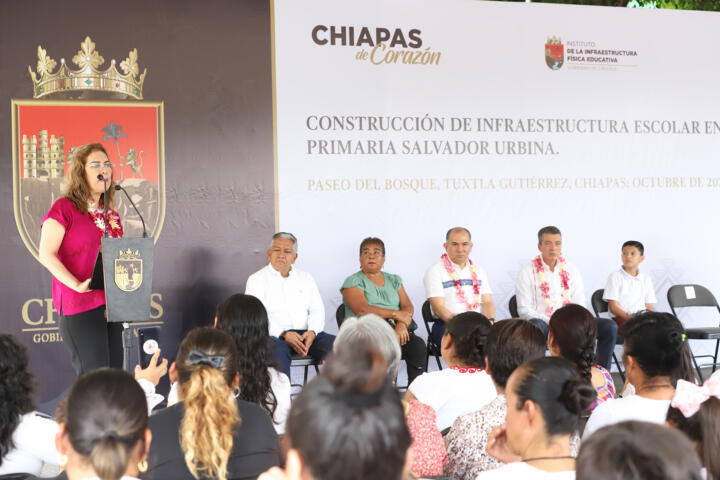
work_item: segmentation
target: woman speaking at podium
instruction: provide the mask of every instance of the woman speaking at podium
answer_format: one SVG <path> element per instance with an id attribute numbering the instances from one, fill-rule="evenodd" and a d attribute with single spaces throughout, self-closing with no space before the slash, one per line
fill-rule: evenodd
<path id="1" fill-rule="evenodd" d="M 39 261 L 52 273 L 52 294 L 54 306 L 59 314 L 59 327 L 64 343 L 71 353 L 72 363 L 78 375 L 102 366 L 122 368 L 122 324 L 107 323 L 105 312 L 105 290 L 90 290 L 89 286 L 102 238 L 106 230 L 105 221 L 105 207 L 108 219 L 107 234 L 112 237 L 122 237 L 123 230 L 118 213 L 113 208 L 114 183 L 113 178 L 113 167 L 103 146 L 99 142 L 78 147 L 73 153 L 65 180 L 63 196 L 54 202 L 42 221 L 39 251 Z"/>

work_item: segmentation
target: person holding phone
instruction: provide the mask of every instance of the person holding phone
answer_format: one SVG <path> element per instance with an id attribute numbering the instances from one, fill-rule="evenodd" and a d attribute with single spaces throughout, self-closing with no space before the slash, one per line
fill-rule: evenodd
<path id="1" fill-rule="evenodd" d="M 65 178 L 65 191 L 62 197 L 55 201 L 41 223 L 41 236 L 39 248 L 39 260 L 52 274 L 52 290 L 53 304 L 59 315 L 59 325 L 64 344 L 70 352 L 73 366 L 78 375 L 103 366 L 121 368 L 123 359 L 122 342 L 122 325 L 106 322 L 104 290 L 89 290 L 90 282 L 103 235 L 107 231 L 108 235 L 115 238 L 123 236 L 123 227 L 113 201 L 114 186 L 113 167 L 103 146 L 97 142 L 78 147 L 72 155 L 70 166 Z"/>

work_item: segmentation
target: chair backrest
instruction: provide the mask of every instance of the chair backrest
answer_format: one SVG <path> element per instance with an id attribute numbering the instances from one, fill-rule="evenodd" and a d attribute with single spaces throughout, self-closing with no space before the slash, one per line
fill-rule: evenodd
<path id="1" fill-rule="evenodd" d="M 706 288 L 700 285 L 694 284 L 690 285 L 674 285 L 667 291 L 667 299 L 673 314 L 677 316 L 674 308 L 683 307 L 693 307 L 697 306 L 712 307 L 716 307 L 720 312 L 720 308 L 713 294 Z"/>
<path id="2" fill-rule="evenodd" d="M 431 330 L 430 325 L 434 322 L 440 320 L 432 314 L 431 306 L 429 300 L 427 300 L 422 304 L 421 312 L 428 334 Z"/>
<path id="3" fill-rule="evenodd" d="M 345 313 L 345 307 L 344 303 L 341 303 L 338 307 L 336 311 L 336 320 L 338 328 L 339 330 L 345 318 L 346 314 Z"/>
<path id="4" fill-rule="evenodd" d="M 592 295 L 591 300 L 591 304 L 594 311 L 595 316 L 599 317 L 600 313 L 609 312 L 609 307 L 608 303 L 603 299 L 604 289 L 600 289 L 595 291 Z"/>
<path id="5" fill-rule="evenodd" d="M 510 298 L 509 302 L 508 307 L 510 314 L 512 318 L 519 318 L 516 295 L 514 295 Z"/>

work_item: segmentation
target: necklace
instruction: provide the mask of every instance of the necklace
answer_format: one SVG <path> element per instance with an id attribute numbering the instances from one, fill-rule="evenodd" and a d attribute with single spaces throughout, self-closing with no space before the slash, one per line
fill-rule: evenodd
<path id="1" fill-rule="evenodd" d="M 669 383 L 658 383 L 654 384 L 644 385 L 636 388 L 636 393 L 640 395 L 640 392 L 648 390 L 653 390 L 663 388 L 668 388 L 673 389 L 674 387 Z"/>
<path id="2" fill-rule="evenodd" d="M 521 459 L 521 461 L 526 463 L 528 462 L 544 460 L 566 459 L 575 459 L 575 457 L 571 456 L 567 455 L 569 456 L 552 456 L 538 457 L 534 457 L 526 459 Z"/>
<path id="3" fill-rule="evenodd" d="M 474 300 L 472 303 L 467 301 L 460 281 L 457 273 L 447 254 L 443 254 L 441 257 L 444 267 L 454 283 L 458 300 L 465 305 L 467 311 L 478 310 L 481 306 L 481 295 L 479 289 L 479 283 L 476 271 L 473 263 L 468 257 L 468 262 L 470 267 L 472 288 L 473 288 Z"/>
<path id="4" fill-rule="evenodd" d="M 484 371 L 484 369 L 483 368 L 467 366 L 450 366 L 449 368 L 457 371 L 460 373 L 479 373 Z"/>
<path id="5" fill-rule="evenodd" d="M 541 294 L 544 299 L 545 307 L 546 305 L 545 311 L 547 315 L 552 315 L 554 311 L 550 297 L 550 286 L 545 277 L 545 269 L 540 254 L 532 262 L 536 271 L 540 285 Z M 563 290 L 562 295 L 563 305 L 566 305 L 570 303 L 569 281 L 569 274 L 565 268 L 565 259 L 561 256 L 558 257 L 557 266 Z"/>

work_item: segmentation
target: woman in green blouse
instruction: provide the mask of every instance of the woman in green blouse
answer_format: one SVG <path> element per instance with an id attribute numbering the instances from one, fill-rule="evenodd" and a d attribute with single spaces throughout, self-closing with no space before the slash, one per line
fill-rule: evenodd
<path id="1" fill-rule="evenodd" d="M 406 361 L 409 383 L 425 371 L 425 362 L 426 346 L 423 340 L 414 334 L 411 327 L 414 308 L 403 286 L 401 276 L 382 272 L 385 259 L 385 247 L 381 238 L 369 237 L 362 241 L 360 247 L 360 270 L 347 278 L 340 289 L 343 296 L 346 317 L 360 317 L 366 314 L 374 314 L 384 318 L 395 332 L 401 347 L 402 359 Z"/>

